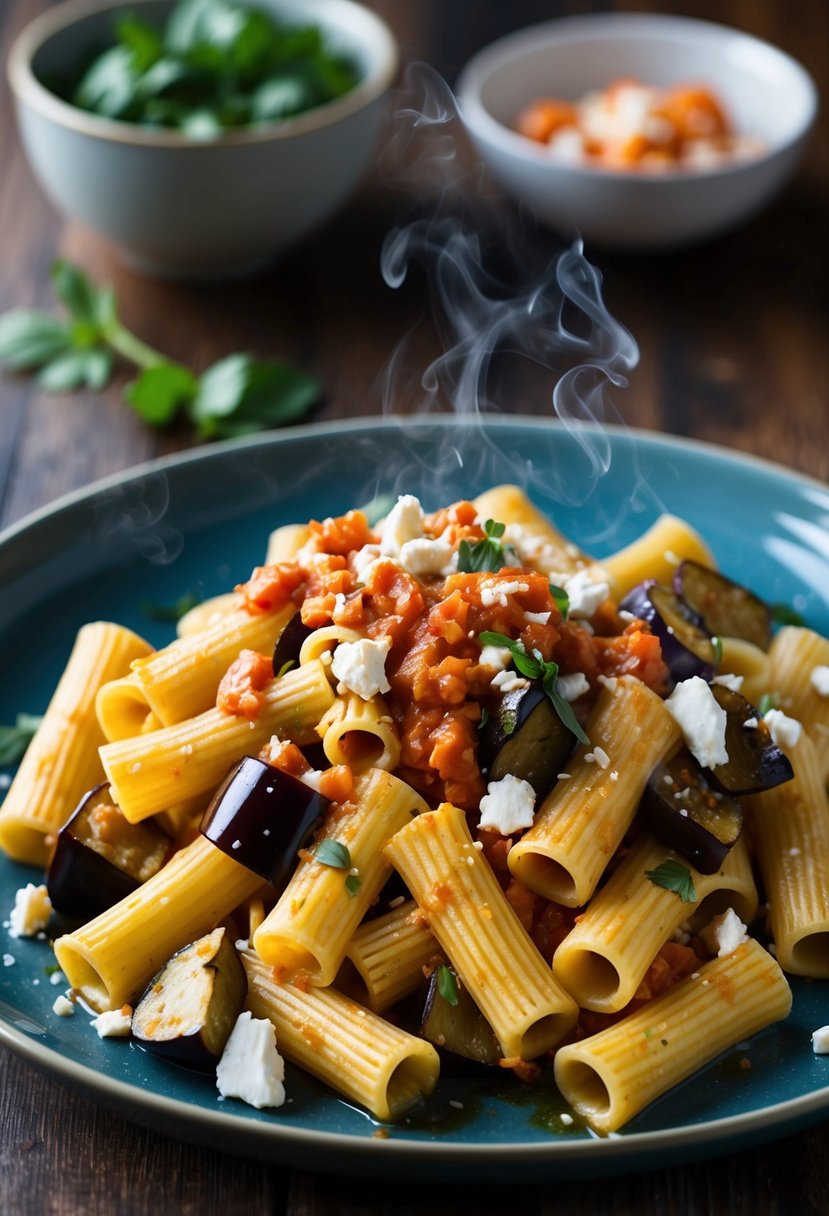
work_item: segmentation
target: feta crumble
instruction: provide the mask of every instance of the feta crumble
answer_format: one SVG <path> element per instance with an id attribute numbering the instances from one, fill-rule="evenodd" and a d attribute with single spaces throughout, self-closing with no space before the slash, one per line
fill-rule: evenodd
<path id="1" fill-rule="evenodd" d="M 725 739 L 727 719 L 726 712 L 718 705 L 708 684 L 697 675 L 677 684 L 670 697 L 666 698 L 665 705 L 680 728 L 687 746 L 701 766 L 711 768 L 717 765 L 727 763 L 729 759 Z"/>
<path id="2" fill-rule="evenodd" d="M 560 675 L 556 678 L 555 688 L 565 701 L 572 702 L 590 690 L 590 685 L 584 673 L 579 672 L 562 676 Z"/>
<path id="3" fill-rule="evenodd" d="M 127 1037 L 131 1032 L 131 1016 L 132 1012 L 129 1006 L 125 1006 L 120 1009 L 104 1012 L 90 1022 L 101 1039 L 111 1037 Z"/>
<path id="4" fill-rule="evenodd" d="M 419 500 L 414 495 L 401 495 L 382 525 L 380 549 L 383 554 L 397 557 L 407 542 L 423 537 L 423 511 Z"/>
<path id="5" fill-rule="evenodd" d="M 563 588 L 567 594 L 569 602 L 568 616 L 572 618 L 590 618 L 607 599 L 609 595 L 609 584 L 604 581 L 597 581 L 588 570 L 581 570 L 566 577 L 563 584 Z"/>
<path id="6" fill-rule="evenodd" d="M 810 683 L 814 691 L 820 696 L 825 698 L 829 698 L 829 666 L 823 665 L 819 665 L 814 668 L 810 674 Z"/>
<path id="7" fill-rule="evenodd" d="M 812 1035 L 812 1046 L 814 1054 L 829 1054 L 829 1023 L 814 1031 Z"/>
<path id="8" fill-rule="evenodd" d="M 506 670 L 497 673 L 491 680 L 491 686 L 497 689 L 503 693 L 514 691 L 526 687 L 529 683 L 527 679 L 511 671 Z"/>
<path id="9" fill-rule="evenodd" d="M 281 1106 L 285 1102 L 284 1077 L 284 1062 L 277 1049 L 275 1032 L 272 1023 L 265 1019 L 254 1019 L 249 1011 L 244 1011 L 237 1019 L 216 1070 L 216 1085 L 222 1097 L 236 1097 L 258 1109 Z"/>
<path id="10" fill-rule="evenodd" d="M 417 577 L 428 576 L 446 576 L 452 573 L 457 566 L 457 555 L 453 546 L 445 540 L 420 537 L 404 542 L 399 553 L 399 564 L 409 573 Z"/>
<path id="11" fill-rule="evenodd" d="M 481 816 L 478 827 L 496 830 L 504 837 L 532 826 L 535 803 L 535 791 L 528 782 L 511 774 L 507 775 L 499 780 L 488 784 L 487 793 L 480 801 Z"/>
<path id="12" fill-rule="evenodd" d="M 732 908 L 728 908 L 725 912 L 714 918 L 701 933 L 704 942 L 712 952 L 716 951 L 718 957 L 723 957 L 729 955 L 748 939 L 746 927 Z"/>
<path id="13" fill-rule="evenodd" d="M 356 580 L 361 583 L 366 583 L 371 570 L 381 557 L 381 546 L 374 544 L 366 544 L 361 549 L 357 550 L 352 554 L 351 563 Z"/>
<path id="14" fill-rule="evenodd" d="M 390 685 L 386 676 L 384 666 L 385 660 L 391 648 L 391 639 L 387 637 L 377 640 L 361 639 L 355 642 L 341 642 L 334 653 L 331 668 L 334 677 L 348 689 L 365 700 L 369 700 L 378 693 L 389 692 Z"/>
<path id="15" fill-rule="evenodd" d="M 32 883 L 28 884 L 16 892 L 15 903 L 10 913 L 9 934 L 12 938 L 32 937 L 45 928 L 53 910 L 46 886 L 42 884 L 38 886 Z"/>
<path id="16" fill-rule="evenodd" d="M 486 666 L 496 671 L 502 671 L 510 665 L 512 658 L 511 652 L 508 648 L 489 645 L 482 647 L 479 661 L 481 665 Z"/>
<path id="17" fill-rule="evenodd" d="M 481 604 L 487 608 L 497 604 L 503 607 L 508 607 L 508 596 L 515 594 L 529 591 L 529 584 L 517 580 L 511 580 L 498 583 L 488 582 L 481 585 L 480 594 Z"/>
<path id="18" fill-rule="evenodd" d="M 780 748 L 795 747 L 800 737 L 802 729 L 801 723 L 797 720 L 788 716 L 782 711 L 778 709 L 770 709 L 764 716 L 764 720 L 768 727 L 773 741 Z"/>
<path id="19" fill-rule="evenodd" d="M 75 1012 L 75 1004 L 64 995 L 60 994 L 55 1000 L 52 1007 L 54 1013 L 60 1017 L 67 1017 L 74 1016 Z"/>
<path id="20" fill-rule="evenodd" d="M 744 681 L 744 676 L 730 673 L 723 673 L 717 675 L 712 678 L 711 683 L 723 686 L 734 692 L 740 692 Z"/>

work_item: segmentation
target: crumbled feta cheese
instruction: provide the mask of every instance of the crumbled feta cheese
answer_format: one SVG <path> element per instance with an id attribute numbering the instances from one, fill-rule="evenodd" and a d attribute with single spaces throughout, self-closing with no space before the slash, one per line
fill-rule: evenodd
<path id="1" fill-rule="evenodd" d="M 391 648 L 391 638 L 385 637 L 377 640 L 361 639 L 355 642 L 342 642 L 338 645 L 333 657 L 331 669 L 334 677 L 348 689 L 354 692 L 364 700 L 369 700 L 378 693 L 387 692 L 390 688 L 384 669 L 385 660 Z"/>
<path id="2" fill-rule="evenodd" d="M 450 574 L 457 565 L 457 555 L 453 546 L 446 541 L 439 539 L 435 540 L 424 537 L 420 537 L 404 542 L 399 553 L 399 563 L 407 572 L 417 577 L 433 575 L 437 576 Z"/>
<path id="3" fill-rule="evenodd" d="M 550 611 L 533 612 L 529 611 L 524 611 L 524 619 L 529 623 L 547 624 L 551 615 Z"/>
<path id="4" fill-rule="evenodd" d="M 503 693 L 514 691 L 528 686 L 528 680 L 512 671 L 500 671 L 491 680 L 491 686 L 497 689 Z"/>
<path id="5" fill-rule="evenodd" d="M 529 592 L 529 584 L 517 580 L 497 582 L 486 582 L 481 585 L 480 596 L 482 605 L 488 607 L 498 604 L 503 607 L 508 607 L 508 596 L 522 592 Z"/>
<path id="6" fill-rule="evenodd" d="M 744 720 L 743 725 L 742 723 L 744 729 L 757 729 L 759 725 L 758 719 L 753 716 Z"/>
<path id="7" fill-rule="evenodd" d="M 479 661 L 481 665 L 488 667 L 496 671 L 502 671 L 511 664 L 512 656 L 510 650 L 505 647 L 487 645 L 482 647 Z"/>
<path id="8" fill-rule="evenodd" d="M 401 495 L 383 523 L 381 534 L 381 550 L 383 554 L 397 556 L 406 542 L 423 537 L 423 511 L 419 500 L 414 495 Z"/>
<path id="9" fill-rule="evenodd" d="M 732 908 L 728 908 L 725 912 L 714 918 L 702 932 L 701 935 L 709 950 L 716 951 L 718 957 L 723 957 L 732 953 L 739 946 L 748 940 L 746 927 Z"/>
<path id="10" fill-rule="evenodd" d="M 682 731 L 686 745 L 702 767 L 712 767 L 729 762 L 725 738 L 727 718 L 726 712 L 718 705 L 708 684 L 697 675 L 677 684 L 670 697 L 664 703 Z"/>
<path id="11" fill-rule="evenodd" d="M 58 970 L 51 973 L 49 979 L 51 985 L 56 986 L 66 982 L 66 977 L 62 971 Z"/>
<path id="12" fill-rule="evenodd" d="M 810 683 L 815 692 L 820 696 L 825 698 L 829 698 L 829 666 L 823 665 L 819 665 L 814 668 L 810 674 Z"/>
<path id="13" fill-rule="evenodd" d="M 735 692 L 740 692 L 744 681 L 744 676 L 730 673 L 722 673 L 713 677 L 711 683 L 723 686 Z"/>
<path id="14" fill-rule="evenodd" d="M 2 957 L 2 962 L 4 967 L 9 967 L 15 965 L 16 959 L 12 954 L 8 953 L 4 953 Z"/>
<path id="15" fill-rule="evenodd" d="M 125 1037 L 131 1033 L 131 1016 L 132 1012 L 129 1006 L 125 1006 L 120 1009 L 104 1012 L 90 1022 L 100 1038 L 117 1037 Z"/>
<path id="16" fill-rule="evenodd" d="M 356 580 L 361 583 L 365 583 L 373 566 L 381 557 L 381 549 L 379 545 L 373 544 L 366 544 L 361 549 L 357 550 L 352 554 L 351 563 Z"/>
<path id="17" fill-rule="evenodd" d="M 244 1011 L 237 1019 L 216 1070 L 216 1085 L 222 1097 L 236 1097 L 257 1108 L 281 1106 L 285 1102 L 284 1077 L 284 1062 L 277 1049 L 275 1032 L 272 1023 L 265 1019 L 254 1019 L 249 1011 Z"/>
<path id="18" fill-rule="evenodd" d="M 554 687 L 564 700 L 571 702 L 576 700 L 590 689 L 590 685 L 584 673 L 579 672 L 557 677 Z"/>
<path id="19" fill-rule="evenodd" d="M 829 1054 L 829 1024 L 828 1024 L 814 1031 L 812 1035 L 812 1046 L 814 1054 Z"/>
<path id="20" fill-rule="evenodd" d="M 478 827 L 496 830 L 504 837 L 532 826 L 535 801 L 535 791 L 528 782 L 511 774 L 507 775 L 499 780 L 488 784 L 487 793 L 480 801 L 481 816 Z"/>
<path id="21" fill-rule="evenodd" d="M 335 595 L 335 601 L 332 615 L 342 612 L 346 605 L 346 597 L 344 593 L 340 592 Z"/>
<path id="22" fill-rule="evenodd" d="M 574 1122 L 573 1116 L 566 1112 L 562 1112 L 559 1117 L 561 1122 L 564 1126 L 571 1126 Z"/>
<path id="23" fill-rule="evenodd" d="M 16 892 L 15 903 L 10 914 L 9 935 L 14 938 L 25 937 L 33 937 L 46 927 L 52 912 L 52 905 L 45 885 L 28 884 Z"/>
<path id="24" fill-rule="evenodd" d="M 764 720 L 768 727 L 773 741 L 780 748 L 795 747 L 800 737 L 802 727 L 800 722 L 788 716 L 782 711 L 778 709 L 770 709 L 764 716 Z"/>
<path id="25" fill-rule="evenodd" d="M 597 678 L 597 682 L 603 686 L 609 691 L 615 691 L 617 684 L 617 677 L 610 677 L 603 675 L 599 675 Z"/>
<path id="26" fill-rule="evenodd" d="M 57 1016 L 64 1017 L 74 1016 L 75 1010 L 75 1004 L 64 995 L 60 994 L 55 1000 L 52 1007 L 53 1011 Z"/>
<path id="27" fill-rule="evenodd" d="M 569 608 L 568 615 L 572 618 L 590 618 L 607 599 L 609 595 L 609 586 L 607 582 L 596 580 L 588 570 L 582 570 L 566 577 L 564 588 L 569 598 Z"/>

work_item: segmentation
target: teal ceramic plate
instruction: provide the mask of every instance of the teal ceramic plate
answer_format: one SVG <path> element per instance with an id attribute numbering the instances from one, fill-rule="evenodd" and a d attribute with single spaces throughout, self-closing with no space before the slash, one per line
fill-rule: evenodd
<path id="1" fill-rule="evenodd" d="M 0 546 L 0 721 L 44 708 L 79 625 L 102 615 L 145 633 L 158 645 L 169 639 L 171 628 L 148 620 L 146 602 L 170 603 L 189 590 L 209 596 L 244 578 L 264 554 L 267 534 L 274 525 L 342 511 L 381 492 L 415 491 L 430 508 L 506 480 L 518 481 L 574 540 L 600 557 L 639 535 L 663 509 L 689 519 L 707 538 L 722 568 L 771 600 L 795 604 L 812 627 L 829 633 L 829 490 L 778 467 L 708 447 L 638 432 L 585 430 L 518 418 L 488 421 L 485 429 L 446 421 L 402 424 L 372 420 L 300 429 L 158 461 L 61 501 L 6 533 Z M 45 973 L 53 958 L 47 942 L 11 940 L 4 929 L 0 981 L 0 1040 L 34 1064 L 133 1119 L 186 1138 L 281 1162 L 363 1174 L 506 1180 L 520 1167 L 522 1179 L 618 1173 L 733 1151 L 829 1117 L 829 1058 L 811 1052 L 811 1031 L 829 1021 L 829 985 L 795 982 L 794 1010 L 788 1021 L 739 1046 L 641 1114 L 617 1138 L 597 1139 L 560 1121 L 560 1104 L 549 1081 L 525 1090 L 509 1075 L 492 1082 L 447 1079 L 413 1119 L 379 1136 L 373 1120 L 291 1069 L 288 1080 L 289 1104 L 273 1114 L 219 1099 L 211 1081 L 162 1065 L 125 1040 L 98 1040 L 83 1012 L 62 1020 L 50 1011 L 57 992 Z M 4 860 L 0 868 L 0 910 L 10 909 L 16 888 L 38 875 Z"/>

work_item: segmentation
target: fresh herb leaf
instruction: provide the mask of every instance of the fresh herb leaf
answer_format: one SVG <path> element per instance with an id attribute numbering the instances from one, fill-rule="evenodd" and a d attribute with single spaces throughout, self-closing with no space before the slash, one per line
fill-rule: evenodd
<path id="1" fill-rule="evenodd" d="M 566 618 L 569 612 L 570 602 L 568 593 L 562 588 L 554 584 L 550 583 L 549 588 L 552 598 L 563 620 Z"/>
<path id="2" fill-rule="evenodd" d="M 480 572 L 484 571 L 495 572 L 507 565 L 517 564 L 517 556 L 511 546 L 503 544 L 500 539 L 505 531 L 505 525 L 490 519 L 484 523 L 485 537 L 473 544 L 466 540 L 461 541 L 458 550 L 458 572 Z"/>
<path id="3" fill-rule="evenodd" d="M 441 964 L 437 970 L 437 985 L 440 996 L 449 1004 L 453 1006 L 457 1006 L 459 999 L 457 980 L 453 971 L 445 964 Z"/>
<path id="4" fill-rule="evenodd" d="M 351 898 L 356 897 L 361 885 L 361 881 L 358 875 L 349 873 L 345 879 L 345 887 L 348 894 Z"/>
<path id="5" fill-rule="evenodd" d="M 348 847 L 337 840 L 325 838 L 314 848 L 314 855 L 321 864 L 338 869 L 351 869 L 352 863 Z"/>
<path id="6" fill-rule="evenodd" d="M 480 731 L 485 728 L 489 719 L 489 711 L 485 705 L 481 709 L 479 721 L 476 728 Z"/>
<path id="7" fill-rule="evenodd" d="M 0 766 L 11 766 L 21 759 L 42 721 L 42 716 L 17 713 L 14 726 L 0 726 Z"/>
<path id="8" fill-rule="evenodd" d="M 290 670 L 296 666 L 296 660 L 289 659 L 282 664 L 278 672 L 275 673 L 275 678 L 280 678 Z"/>
<path id="9" fill-rule="evenodd" d="M 764 693 L 760 699 L 757 708 L 761 717 L 763 717 L 772 709 L 776 708 L 776 698 L 774 694 L 768 693 Z"/>
<path id="10" fill-rule="evenodd" d="M 396 502 L 395 496 L 388 493 L 380 493 L 364 504 L 359 508 L 365 516 L 370 527 L 374 527 L 379 521 L 389 514 Z"/>
<path id="11" fill-rule="evenodd" d="M 714 635 L 711 639 L 714 652 L 715 667 L 719 667 L 721 665 L 723 656 L 723 642 L 721 636 Z"/>
<path id="12" fill-rule="evenodd" d="M 784 603 L 776 603 L 771 605 L 772 621 L 775 626 L 788 626 L 803 627 L 805 623 L 804 617 L 796 610 L 790 606 Z"/>
<path id="13" fill-rule="evenodd" d="M 677 894 L 683 903 L 693 903 L 697 901 L 697 895 L 692 876 L 688 867 L 673 859 L 668 859 L 652 870 L 645 871 L 645 876 L 654 884 Z"/>
<path id="14" fill-rule="evenodd" d="M 194 592 L 189 591 L 171 604 L 166 605 L 149 602 L 145 602 L 142 606 L 144 614 L 152 620 L 163 622 L 176 622 L 203 601 Z"/>
<path id="15" fill-rule="evenodd" d="M 484 631 L 478 636 L 482 645 L 490 645 L 508 649 L 519 672 L 527 678 L 540 681 L 544 691 L 551 701 L 561 721 L 582 744 L 589 744 L 589 739 L 578 720 L 569 702 L 565 700 L 557 690 L 556 685 L 559 669 L 558 664 L 553 661 L 545 661 L 537 650 L 531 655 L 527 653 L 522 643 L 499 633 L 491 631 Z"/>
<path id="16" fill-rule="evenodd" d="M 114 295 L 110 287 L 96 287 L 78 268 L 60 260 L 53 265 L 52 276 L 56 291 L 70 315 L 67 320 L 28 310 L 14 310 L 0 316 L 0 360 L 19 370 L 37 370 L 41 388 L 54 392 L 84 387 L 100 392 L 110 380 L 116 355 L 138 367 L 141 374 L 124 389 L 124 399 L 149 426 L 164 427 L 184 413 L 197 428 L 200 439 L 229 438 L 295 422 L 304 416 L 322 395 L 319 380 L 281 360 L 256 361 L 249 354 L 234 354 L 216 362 L 199 378 L 191 370 L 166 358 L 127 330 L 118 319 Z"/>

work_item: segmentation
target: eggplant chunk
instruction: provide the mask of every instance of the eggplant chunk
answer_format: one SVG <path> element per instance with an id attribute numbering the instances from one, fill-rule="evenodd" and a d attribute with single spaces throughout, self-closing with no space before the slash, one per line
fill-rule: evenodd
<path id="1" fill-rule="evenodd" d="M 716 872 L 739 837 L 743 823 L 741 808 L 736 800 L 711 787 L 699 765 L 687 749 L 682 748 L 668 761 L 657 767 L 651 775 L 643 802 L 644 808 L 649 816 L 653 834 L 668 847 L 684 856 L 700 873 L 708 874 Z"/>
<path id="2" fill-rule="evenodd" d="M 103 783 L 86 794 L 58 834 L 56 845 L 46 871 L 46 884 L 53 907 L 68 918 L 90 920 L 129 895 L 161 869 L 169 853 L 170 841 L 155 825 L 149 822 L 130 824 L 109 798 L 109 784 Z"/>
<path id="3" fill-rule="evenodd" d="M 278 675 L 282 671 L 286 664 L 298 665 L 300 652 L 303 644 L 312 631 L 309 627 L 303 624 L 300 613 L 298 611 L 287 623 L 276 642 L 274 647 L 272 663 L 274 675 Z"/>
<path id="4" fill-rule="evenodd" d="M 756 708 L 740 693 L 715 683 L 711 685 L 711 690 L 717 702 L 726 713 L 726 746 L 728 762 L 711 769 L 713 782 L 725 792 L 734 795 L 745 795 L 770 789 L 794 777 L 792 765 L 785 753 L 774 743 L 767 725 Z"/>
<path id="5" fill-rule="evenodd" d="M 247 988 L 244 969 L 228 930 L 220 927 L 177 952 L 148 985 L 133 1013 L 132 1034 L 139 1043 L 152 1052 L 184 1067 L 201 1070 L 213 1068 L 220 1057 L 243 1005 Z"/>
<path id="6" fill-rule="evenodd" d="M 452 1005 L 439 991 L 439 969 L 431 974 L 420 1030 L 421 1035 L 443 1051 L 480 1065 L 497 1066 L 503 1055 L 500 1045 L 489 1023 L 481 1012 L 468 992 L 460 983 L 456 981 L 457 1003 Z"/>
<path id="7" fill-rule="evenodd" d="M 708 681 L 713 676 L 716 665 L 716 653 L 712 639 L 700 616 L 677 595 L 674 590 L 649 579 L 635 587 L 620 603 L 620 609 L 631 613 L 648 624 L 661 645 L 663 658 L 669 669 L 673 681 L 677 683 L 696 676 Z"/>
<path id="8" fill-rule="evenodd" d="M 203 835 L 228 855 L 265 879 L 279 890 L 285 886 L 296 865 L 298 851 L 308 844 L 329 808 L 330 802 L 297 778 L 257 758 L 248 755 L 235 767 L 215 794 L 203 816 L 200 828 Z"/>
<path id="9" fill-rule="evenodd" d="M 679 566 L 674 577 L 674 590 L 704 621 L 706 629 L 714 636 L 739 638 L 752 643 L 767 652 L 772 638 L 772 616 L 770 607 L 746 588 L 697 562 L 685 559 Z"/>
<path id="10" fill-rule="evenodd" d="M 480 755 L 483 769 L 490 781 L 497 781 L 509 774 L 528 782 L 541 798 L 553 785 L 573 747 L 574 736 L 561 720 L 548 696 L 540 687 L 531 685 L 504 694 L 489 714 L 482 732 Z"/>

